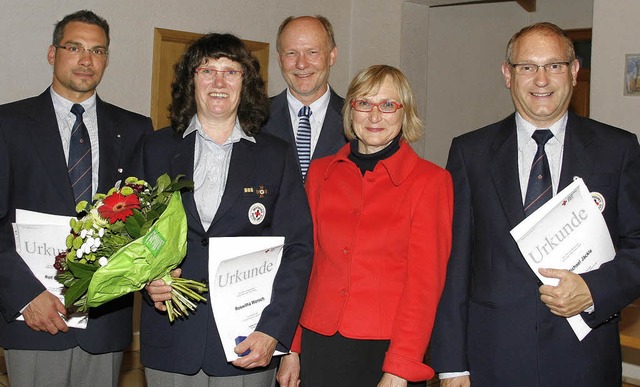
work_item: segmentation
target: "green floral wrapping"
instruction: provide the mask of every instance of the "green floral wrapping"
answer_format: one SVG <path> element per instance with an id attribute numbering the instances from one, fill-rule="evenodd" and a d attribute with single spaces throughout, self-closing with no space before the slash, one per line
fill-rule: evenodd
<path id="1" fill-rule="evenodd" d="M 95 307 L 121 296 L 142 289 L 148 281 L 160 278 L 167 278 L 169 272 L 178 266 L 186 254 L 187 224 L 186 216 L 179 191 L 173 192 L 168 206 L 155 223 L 145 235 L 120 248 L 116 253 L 109 258 L 107 265 L 101 267 L 95 271 L 88 287 L 87 302 L 87 307 Z"/>

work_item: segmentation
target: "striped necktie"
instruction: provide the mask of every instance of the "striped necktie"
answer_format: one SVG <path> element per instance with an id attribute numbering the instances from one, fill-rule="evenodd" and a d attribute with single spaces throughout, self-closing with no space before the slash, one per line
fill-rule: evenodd
<path id="1" fill-rule="evenodd" d="M 298 113 L 299 121 L 297 133 L 296 144 L 300 167 L 303 179 L 304 181 L 309 166 L 311 153 L 311 127 L 309 118 L 312 113 L 309 106 L 303 106 Z"/>
<path id="2" fill-rule="evenodd" d="M 72 184 L 75 199 L 77 203 L 83 200 L 90 202 L 92 191 L 92 166 L 91 145 L 87 128 L 83 121 L 82 116 L 84 112 L 84 108 L 79 104 L 74 104 L 70 111 L 75 115 L 76 120 L 73 126 L 70 141 L 69 151 L 68 170 L 70 180 Z"/>
<path id="3" fill-rule="evenodd" d="M 553 135 L 551 131 L 547 129 L 536 130 L 531 137 L 537 142 L 537 150 L 532 165 L 527 189 L 524 207 L 525 215 L 528 216 L 541 206 L 553 196 L 549 164 L 544 149 L 545 145 Z"/>

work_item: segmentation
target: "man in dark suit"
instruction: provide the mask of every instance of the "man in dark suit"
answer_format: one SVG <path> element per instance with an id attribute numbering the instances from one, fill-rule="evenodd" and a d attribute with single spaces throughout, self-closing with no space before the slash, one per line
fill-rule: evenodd
<path id="1" fill-rule="evenodd" d="M 147 118 L 104 102 L 98 97 L 95 90 L 108 63 L 109 29 L 107 22 L 90 11 L 79 11 L 66 17 L 55 26 L 53 42 L 48 51 L 48 61 L 53 67 L 53 80 L 50 88 L 38 96 L 0 106 L 0 283 L 0 344 L 4 349 L 11 386 L 68 385 L 116 386 L 123 352 L 132 339 L 132 298 L 127 296 L 90 310 L 87 329 L 69 328 L 62 317 L 66 312 L 64 305 L 38 281 L 25 263 L 16 252 L 11 223 L 15 221 L 16 208 L 60 215 L 75 215 L 76 201 L 92 197 L 96 191 L 105 192 L 123 177 L 135 144 L 146 131 L 151 132 L 151 121 Z M 84 193 L 73 187 L 67 164 L 73 158 L 72 129 L 85 127 L 82 143 L 90 142 L 84 162 L 87 187 Z M 80 113 L 70 113 L 74 104 Z M 15 320 L 21 315 L 25 321 Z"/>
<path id="2" fill-rule="evenodd" d="M 640 149 L 636 136 L 628 132 L 567 112 L 579 67 L 571 41 L 560 28 L 550 23 L 540 23 L 522 29 L 509 41 L 505 62 L 502 66 L 506 87 L 510 89 L 516 112 L 504 120 L 454 139 L 447 164 L 454 181 L 454 239 L 445 288 L 439 307 L 432 340 L 431 363 L 441 374 L 441 386 L 621 386 L 621 359 L 618 332 L 618 312 L 640 295 Z M 580 275 L 564 270 L 541 269 L 542 276 L 560 279 L 557 286 L 542 285 L 525 261 L 509 231 L 526 217 L 524 205 L 532 163 L 538 147 L 534 132 L 547 129 L 554 135 L 543 145 L 544 155 L 535 159 L 548 162 L 553 192 L 558 192 L 571 183 L 574 177 L 581 177 L 591 192 L 601 194 L 607 204 L 602 211 L 617 252 L 614 259 L 596 270 Z M 565 318 L 580 314 L 592 330 L 582 341 L 578 340 Z"/>
<path id="3" fill-rule="evenodd" d="M 324 16 L 303 16 L 299 17 L 289 17 L 282 22 L 279 28 L 277 38 L 277 49 L 280 68 L 288 88 L 270 100 L 270 119 L 262 130 L 297 146 L 292 148 L 304 178 L 308 165 L 308 161 L 336 153 L 346 142 L 342 127 L 342 108 L 345 100 L 336 94 L 328 85 L 330 69 L 336 61 L 337 49 L 331 24 Z M 311 114 L 308 118 L 310 126 L 310 144 L 300 140 L 305 135 L 299 135 L 300 112 L 305 105 L 310 108 Z M 306 160 L 301 155 L 300 149 L 311 147 Z"/>

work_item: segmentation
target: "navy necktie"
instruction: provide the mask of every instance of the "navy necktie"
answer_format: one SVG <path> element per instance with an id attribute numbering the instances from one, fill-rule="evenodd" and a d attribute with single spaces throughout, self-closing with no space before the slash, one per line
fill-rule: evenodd
<path id="1" fill-rule="evenodd" d="M 535 130 L 532 138 L 537 142 L 537 150 L 532 165 L 526 194 L 524 206 L 525 215 L 528 216 L 532 213 L 553 196 L 549 164 L 544 149 L 545 145 L 553 135 L 551 131 L 547 129 Z"/>
<path id="2" fill-rule="evenodd" d="M 297 133 L 296 144 L 300 167 L 303 180 L 304 180 L 310 163 L 311 147 L 311 127 L 309 118 L 312 113 L 309 106 L 303 106 L 298 113 L 299 121 Z"/>
<path id="3" fill-rule="evenodd" d="M 76 120 L 73 126 L 70 141 L 69 151 L 68 170 L 70 180 L 72 184 L 75 199 L 77 203 L 83 200 L 90 202 L 92 190 L 92 168 L 91 145 L 87 128 L 83 121 L 84 108 L 79 104 L 74 104 L 70 111 L 75 115 Z"/>

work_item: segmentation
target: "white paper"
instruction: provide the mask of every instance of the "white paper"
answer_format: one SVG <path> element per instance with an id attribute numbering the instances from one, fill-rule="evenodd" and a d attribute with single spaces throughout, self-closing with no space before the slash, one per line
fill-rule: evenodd
<path id="1" fill-rule="evenodd" d="M 558 279 L 544 277 L 538 272 L 539 268 L 565 269 L 579 274 L 598 269 L 600 265 L 613 259 L 615 251 L 606 223 L 582 179 L 578 178 L 514 228 L 511 233 L 526 261 L 542 283 L 554 286 L 558 285 Z M 583 339 L 591 330 L 579 314 L 567 319 L 579 340 Z"/>
<path id="2" fill-rule="evenodd" d="M 273 283 L 280 264 L 284 245 L 284 237 L 224 237 L 209 239 L 209 276 L 211 300 L 209 304 L 212 309 L 228 363 L 238 359 L 239 355 L 234 352 L 236 341 L 247 336 L 255 330 L 264 308 L 270 304 Z M 276 350 L 275 355 L 285 354 Z"/>
<path id="3" fill-rule="evenodd" d="M 57 272 L 53 266 L 56 256 L 61 252 L 66 251 L 66 239 L 70 231 L 70 217 L 46 214 L 26 210 L 16 209 L 16 221 L 13 225 L 16 251 L 28 266 L 34 275 L 43 285 L 50 292 L 59 298 L 64 305 L 64 298 L 63 294 L 64 286 L 55 279 Z M 76 313 L 69 316 L 63 316 L 69 327 L 85 329 L 87 325 L 88 313 Z M 16 320 L 25 320 L 21 314 Z"/>

